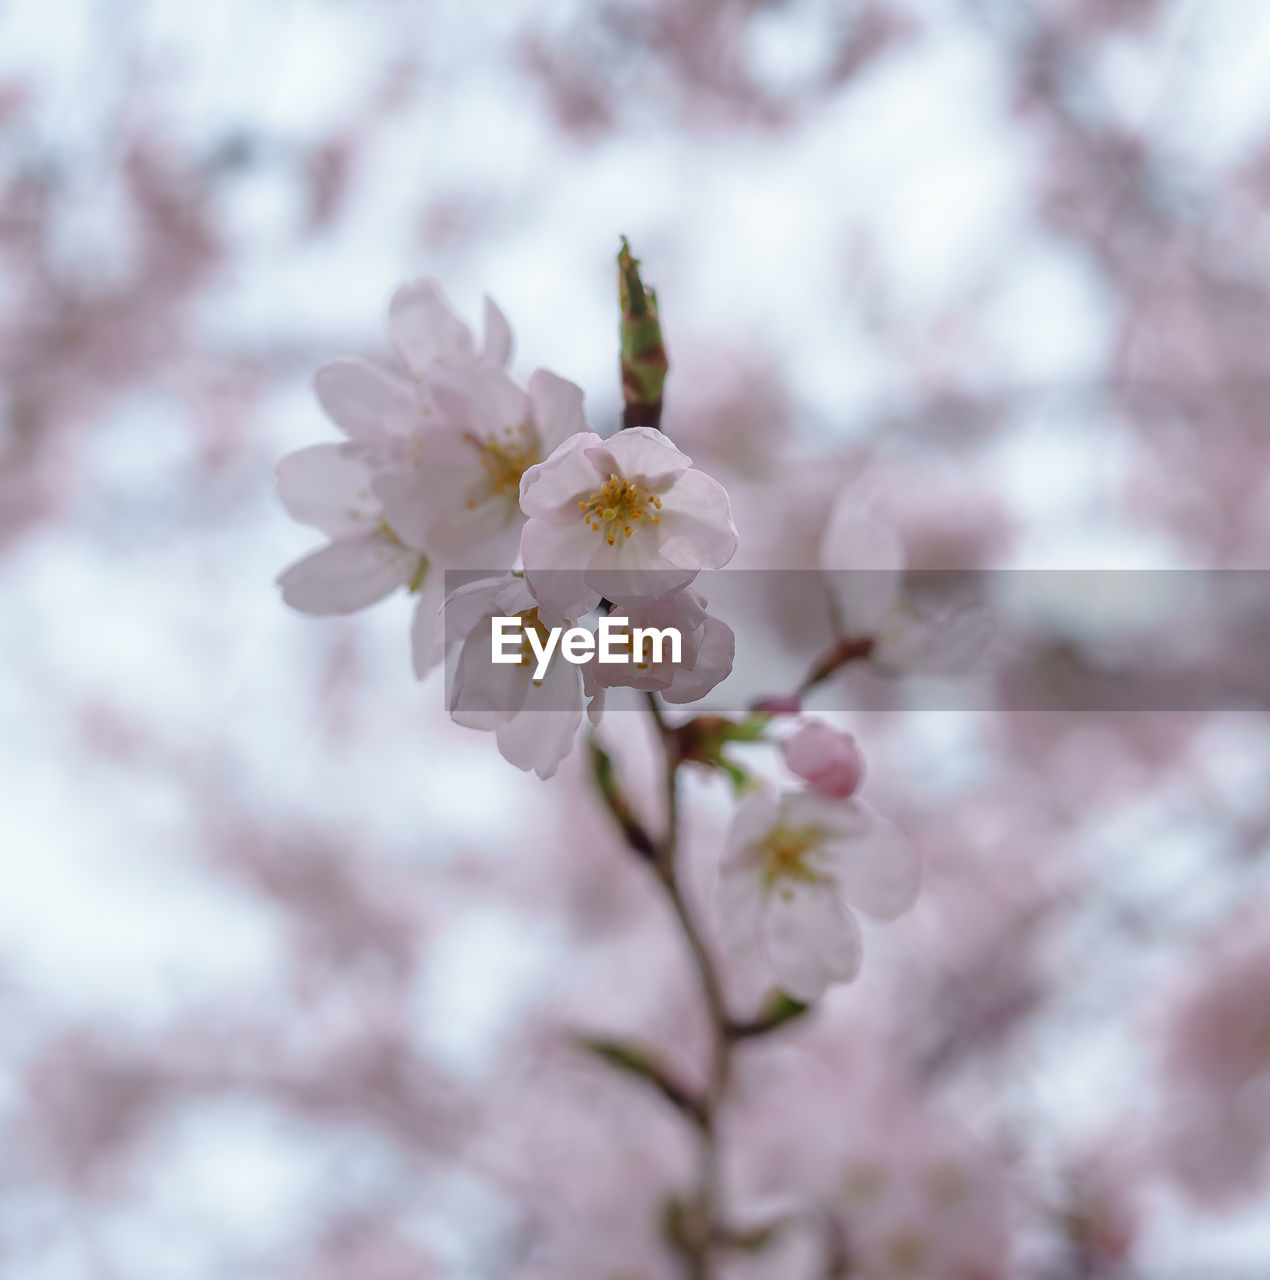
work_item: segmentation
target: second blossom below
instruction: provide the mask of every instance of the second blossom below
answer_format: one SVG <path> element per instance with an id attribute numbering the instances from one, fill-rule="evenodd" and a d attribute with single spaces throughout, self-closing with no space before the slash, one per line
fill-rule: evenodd
<path id="1" fill-rule="evenodd" d="M 838 801 L 811 792 L 761 793 L 743 799 L 733 817 L 717 882 L 715 904 L 723 942 L 729 951 L 741 957 L 760 949 L 780 986 L 792 996 L 807 1002 L 816 999 L 832 984 L 850 982 L 860 970 L 861 938 L 855 912 L 880 920 L 893 920 L 914 905 L 920 882 L 920 858 L 914 845 L 901 830 L 858 800 Z"/>

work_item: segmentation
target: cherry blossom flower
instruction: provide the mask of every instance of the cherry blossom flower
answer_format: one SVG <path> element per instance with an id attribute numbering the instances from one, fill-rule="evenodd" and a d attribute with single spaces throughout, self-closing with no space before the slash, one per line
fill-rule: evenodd
<path id="1" fill-rule="evenodd" d="M 487 298 L 484 346 L 478 351 L 470 329 L 455 315 L 437 284 L 429 279 L 404 286 L 391 300 L 389 334 L 404 369 L 395 372 L 357 359 L 336 360 L 319 371 L 315 383 L 319 398 L 330 417 L 354 440 L 377 448 L 379 463 L 372 487 L 397 534 L 449 567 L 496 568 L 514 560 L 523 519 L 518 500 L 520 476 L 570 434 L 586 430 L 580 388 L 544 370 L 533 373 L 526 391 L 504 371 L 513 346 L 510 330 L 499 309 Z"/>
<path id="2" fill-rule="evenodd" d="M 991 630 L 988 618 L 976 607 L 924 610 L 902 593 L 905 559 L 904 548 L 894 528 L 876 519 L 854 493 L 848 492 L 835 503 L 824 529 L 818 549 L 818 564 L 826 578 L 837 630 L 843 638 L 871 638 L 874 644 L 869 657 L 872 664 L 890 671 L 916 670 L 936 672 L 962 671 L 984 650 Z"/>
<path id="3" fill-rule="evenodd" d="M 331 541 L 284 570 L 277 580 L 286 603 L 301 612 L 318 616 L 349 614 L 370 606 L 404 586 L 418 593 L 412 648 L 415 672 L 422 679 L 441 657 L 434 622 L 443 594 L 443 576 L 431 567 L 421 548 L 404 540 L 387 520 L 373 489 L 378 452 L 370 446 L 354 444 L 320 444 L 287 455 L 277 464 L 277 489 L 284 506 L 295 519 L 325 533 Z"/>
<path id="4" fill-rule="evenodd" d="M 505 369 L 512 351 L 512 336 L 506 320 L 491 299 L 485 299 L 484 342 L 478 353 L 471 330 L 455 314 L 438 282 L 428 279 L 402 285 L 391 300 L 389 310 L 389 337 L 403 367 L 391 370 L 359 358 L 340 358 L 321 367 L 313 380 L 319 400 L 329 417 L 353 440 L 385 446 L 408 439 L 436 414 L 430 383 L 440 361 L 452 366 L 476 365 L 492 369 Z"/>
<path id="5" fill-rule="evenodd" d="M 544 371 L 537 371 L 524 391 L 502 370 L 511 353 L 511 332 L 497 307 L 487 299 L 482 349 L 432 280 L 403 285 L 390 304 L 389 331 L 405 371 L 391 371 L 360 360 L 337 360 L 320 370 L 314 383 L 322 406 L 352 442 L 300 451 L 279 465 L 279 491 L 293 516 L 330 534 L 332 545 L 287 570 L 280 581 L 288 604 L 310 613 L 343 613 L 366 607 L 404 584 L 421 593 L 412 632 L 413 665 L 420 679 L 439 661 L 441 650 L 437 617 L 443 592 L 439 567 L 500 566 L 513 560 L 523 519 L 518 500 L 520 475 L 569 434 L 585 429 L 580 389 Z"/>
<path id="6" fill-rule="evenodd" d="M 450 568 L 497 569 L 515 560 L 524 519 L 519 502 L 521 479 L 527 470 L 544 460 L 567 437 L 586 430 L 581 388 L 545 370 L 534 371 L 525 390 L 500 369 L 481 364 L 437 365 L 433 367 L 429 390 L 436 409 L 426 429 L 417 430 L 403 446 L 396 465 L 376 480 L 375 489 L 393 523 Z"/>
<path id="7" fill-rule="evenodd" d="M 852 735 L 840 733 L 822 722 L 812 722 L 803 726 L 782 745 L 785 762 L 792 771 L 808 783 L 813 791 L 830 799 L 847 800 L 857 791 L 863 780 L 865 772 L 865 761 Z"/>
<path id="8" fill-rule="evenodd" d="M 915 847 L 901 831 L 859 801 L 834 801 L 812 792 L 787 792 L 778 796 L 766 791 L 745 798 L 734 813 L 716 888 L 715 905 L 725 947 L 737 955 L 749 954 L 761 940 L 766 959 L 781 987 L 800 1000 L 813 1000 L 830 984 L 852 981 L 859 969 L 862 943 L 853 911 L 882 920 L 892 920 L 913 905 L 919 886 L 920 864 Z"/>
<path id="9" fill-rule="evenodd" d="M 583 684 L 579 667 L 563 660 L 549 663 L 541 679 L 535 679 L 536 662 L 526 642 L 517 663 L 491 663 L 492 618 L 517 616 L 526 630 L 533 628 L 545 639 L 547 627 L 522 577 L 512 574 L 468 584 L 451 593 L 444 605 L 446 633 L 459 646 L 450 699 L 451 718 L 464 726 L 494 731 L 500 752 L 511 764 L 547 780 L 571 751 L 582 716 Z"/>
<path id="10" fill-rule="evenodd" d="M 533 596 L 552 612 L 575 617 L 587 613 L 604 597 L 616 602 L 659 598 L 688 585 L 701 569 L 723 567 L 735 552 L 737 537 L 725 489 L 693 465 L 659 430 L 636 426 L 605 440 L 589 431 L 571 436 L 544 462 L 524 472 L 519 499 L 528 519 L 522 535 L 521 551 Z"/>
<path id="11" fill-rule="evenodd" d="M 593 722 L 598 722 L 608 688 L 623 686 L 646 692 L 659 692 L 667 702 L 681 704 L 698 701 L 730 674 L 735 654 L 735 635 L 729 625 L 706 613 L 707 600 L 694 590 L 687 588 L 658 600 L 635 601 L 612 609 L 609 618 L 625 620 L 630 630 L 637 628 L 677 629 L 683 641 L 679 662 L 672 661 L 669 646 L 637 656 L 631 663 L 591 661 L 582 669 L 586 688 L 591 697 L 587 713 Z M 632 643 L 628 636 L 624 646 L 616 646 L 629 655 Z"/>
<path id="12" fill-rule="evenodd" d="M 509 325 L 499 308 L 487 296 L 484 301 L 484 339 L 482 348 L 477 351 L 471 330 L 456 315 L 439 283 L 430 277 L 403 284 L 396 292 L 389 306 L 389 335 L 398 355 L 416 379 L 426 377 L 434 362 L 440 360 L 458 363 L 474 362 L 505 369 L 512 355 L 513 339 Z"/>

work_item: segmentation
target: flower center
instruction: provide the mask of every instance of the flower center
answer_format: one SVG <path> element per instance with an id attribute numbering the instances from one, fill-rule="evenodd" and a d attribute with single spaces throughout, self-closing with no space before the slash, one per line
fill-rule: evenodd
<path id="1" fill-rule="evenodd" d="M 486 497 L 503 497 L 518 498 L 520 482 L 523 472 L 540 461 L 536 443 L 527 424 L 505 427 L 497 435 L 482 439 L 473 434 L 467 437 L 477 452 L 479 461 L 485 476 Z M 472 499 L 467 502 L 468 509 L 475 508 L 478 500 Z"/>
<path id="2" fill-rule="evenodd" d="M 810 855 L 814 854 L 821 844 L 823 839 L 821 831 L 816 827 L 796 828 L 778 827 L 767 836 L 762 845 L 765 883 L 769 888 L 782 881 L 797 881 L 810 884 L 822 881 L 825 877 L 811 865 Z"/>
<path id="3" fill-rule="evenodd" d="M 517 613 L 522 625 L 522 638 L 519 652 L 514 663 L 520 666 L 536 666 L 538 659 L 530 643 L 529 634 L 531 630 L 537 633 L 540 648 L 544 648 L 549 639 L 549 630 L 539 617 L 537 607 Z M 541 685 L 542 680 L 533 680 L 534 685 Z"/>
<path id="4" fill-rule="evenodd" d="M 584 520 L 593 531 L 602 532 L 608 545 L 614 546 L 619 535 L 629 539 L 639 523 L 658 524 L 660 520 L 661 499 L 657 496 L 643 491 L 640 486 L 611 473 L 609 478 L 599 490 L 591 493 L 588 499 L 577 504 Z"/>

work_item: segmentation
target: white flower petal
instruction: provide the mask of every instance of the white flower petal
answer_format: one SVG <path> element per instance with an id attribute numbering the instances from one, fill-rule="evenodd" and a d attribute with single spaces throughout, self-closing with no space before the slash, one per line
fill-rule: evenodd
<path id="1" fill-rule="evenodd" d="M 502 584 L 494 597 L 494 612 L 506 616 L 527 611 L 536 607 L 536 602 L 523 576 L 510 573 L 503 576 Z M 567 625 L 573 625 L 572 620 L 558 619 Z"/>
<path id="2" fill-rule="evenodd" d="M 331 443 L 313 446 L 288 454 L 276 466 L 276 486 L 279 497 L 291 516 L 299 522 L 318 528 L 334 538 L 373 532 L 381 522 L 380 504 L 372 489 L 372 476 L 364 455 L 356 446 Z"/>
<path id="3" fill-rule="evenodd" d="M 581 720 L 583 704 L 583 678 L 579 668 L 558 658 L 549 663 L 542 681 L 535 684 L 532 663 L 493 663 L 491 651 L 491 616 L 511 616 L 533 606 L 523 579 L 512 574 L 465 584 L 450 595 L 445 604 L 447 639 L 452 644 L 459 633 L 464 636 L 455 668 L 450 705 L 453 720 L 469 727 L 496 731 L 499 748 L 507 759 L 519 767 L 549 778 L 571 749 Z"/>
<path id="4" fill-rule="evenodd" d="M 755 952 L 759 939 L 761 915 L 764 897 L 764 884 L 761 857 L 754 848 L 725 859 L 720 866 L 714 892 L 714 905 L 720 940 L 729 954 L 738 959 L 744 958 Z"/>
<path id="5" fill-rule="evenodd" d="M 541 684 L 531 684 L 527 692 L 524 708 L 514 719 L 498 728 L 497 740 L 500 751 L 509 762 L 526 771 L 532 770 L 544 780 L 553 776 L 559 765 L 572 751 L 582 716 L 582 678 L 577 667 L 557 659 L 549 667 Z"/>
<path id="6" fill-rule="evenodd" d="M 314 387 L 320 403 L 329 417 L 353 439 L 375 441 L 386 435 L 400 435 L 407 431 L 419 414 L 413 389 L 406 380 L 361 359 L 341 358 L 320 367 L 314 378 Z"/>
<path id="7" fill-rule="evenodd" d="M 450 592 L 442 604 L 444 627 L 448 646 L 466 638 L 483 618 L 503 612 L 495 602 L 509 580 L 505 574 L 465 583 Z"/>
<path id="8" fill-rule="evenodd" d="M 840 801 L 810 791 L 787 794 L 782 804 L 781 822 L 792 827 L 816 827 L 825 832 L 834 875 L 845 903 L 865 914 L 881 920 L 891 920 L 913 906 L 920 884 L 921 861 L 916 846 L 902 830 L 858 799 Z"/>
<path id="9" fill-rule="evenodd" d="M 592 432 L 580 432 L 562 442 L 546 460 L 526 470 L 521 480 L 520 501 L 522 509 L 527 516 L 557 523 L 582 523 L 577 503 L 596 491 L 607 477 L 607 472 L 602 477 L 587 454 L 589 449 L 601 439 Z"/>
<path id="10" fill-rule="evenodd" d="M 445 424 L 423 433 L 415 444 L 416 467 L 391 472 L 376 480 L 376 489 L 382 499 L 387 519 L 405 540 L 415 542 L 448 567 L 499 570 L 511 563 L 516 553 L 522 517 L 514 494 L 495 492 L 482 466 L 479 449 L 472 440 Z"/>
<path id="11" fill-rule="evenodd" d="M 698 663 L 701 646 L 706 634 L 705 602 L 698 593 L 686 588 L 659 599 L 624 603 L 611 611 L 610 618 L 625 629 L 628 645 L 633 644 L 635 629 L 652 628 L 663 631 L 671 627 L 679 632 L 678 659 L 674 657 L 676 646 L 666 641 L 658 650 L 642 654 L 640 663 L 595 663 L 592 668 L 596 683 L 607 687 L 623 686 L 645 691 L 666 691 L 675 682 L 687 680 Z M 703 672 L 702 687 L 709 688 Z M 678 697 L 672 701 L 692 700 Z"/>
<path id="12" fill-rule="evenodd" d="M 894 529 L 862 514 L 855 496 L 848 494 L 838 501 L 831 514 L 820 543 L 818 563 L 827 576 L 827 585 L 836 606 L 839 623 L 844 634 L 851 636 L 871 636 L 897 601 L 905 561 L 902 543 Z"/>
<path id="13" fill-rule="evenodd" d="M 373 487 L 375 496 L 382 509 L 384 518 L 403 542 L 420 550 L 427 548 L 427 530 L 429 519 L 427 497 L 420 474 L 412 470 L 394 470 L 375 477 Z"/>
<path id="14" fill-rule="evenodd" d="M 705 696 L 731 673 L 735 656 L 735 636 L 731 628 L 719 619 L 707 617 L 695 660 L 691 669 L 681 668 L 677 670 L 668 688 L 664 689 L 663 696 L 668 703 L 681 704 L 693 702 Z"/>
<path id="15" fill-rule="evenodd" d="M 790 995 L 807 1003 L 819 997 L 830 984 L 850 982 L 860 970 L 861 942 L 857 923 L 839 902 L 831 885 L 782 880 L 768 892 L 763 915 L 763 932 L 766 957 L 779 985 Z"/>
<path id="16" fill-rule="evenodd" d="M 690 633 L 697 633 L 703 630 L 708 619 L 705 598 L 695 590 L 685 589 L 666 597 L 649 601 L 635 609 L 627 612 L 633 626 L 677 627 L 685 636 L 685 662 L 690 653 L 694 654 L 700 637 L 693 641 L 689 640 Z"/>
<path id="17" fill-rule="evenodd" d="M 427 507 L 427 521 L 441 521 L 469 509 L 469 504 L 483 501 L 491 495 L 490 479 L 482 466 L 479 443 L 466 433 L 446 423 L 421 434 L 414 443 L 413 455 L 421 502 Z"/>
<path id="18" fill-rule="evenodd" d="M 693 469 L 684 472 L 662 495 L 663 554 L 672 562 L 696 569 L 722 567 L 730 560 L 737 547 L 738 535 L 732 519 L 728 495 L 723 486 L 703 472 Z"/>
<path id="19" fill-rule="evenodd" d="M 534 422 L 538 430 L 545 456 L 555 450 L 563 441 L 576 434 L 586 433 L 588 429 L 583 408 L 583 391 L 577 385 L 543 369 L 537 369 L 531 375 L 527 386 Z"/>
<path id="20" fill-rule="evenodd" d="M 481 355 L 482 362 L 505 368 L 510 361 L 513 348 L 513 336 L 509 325 L 503 313 L 487 295 L 484 299 L 484 339 Z"/>
<path id="21" fill-rule="evenodd" d="M 588 529 L 593 548 L 588 559 L 585 576 L 587 584 L 601 596 L 617 603 L 657 601 L 685 588 L 696 578 L 696 570 L 679 566 L 666 559 L 653 530 L 639 527 L 631 538 L 618 537 L 611 547 L 601 533 Z"/>
<path id="22" fill-rule="evenodd" d="M 441 561 L 452 568 L 495 570 L 511 564 L 515 559 L 521 536 L 522 516 L 518 506 L 504 496 L 490 496 L 470 506 L 451 507 L 435 512 L 427 525 L 425 546 Z"/>
<path id="23" fill-rule="evenodd" d="M 813 791 L 786 792 L 782 797 L 780 819 L 782 824 L 794 828 L 817 827 L 836 842 L 840 843 L 867 836 L 878 817 L 868 807 L 855 800 L 843 801 L 830 798 Z"/>
<path id="24" fill-rule="evenodd" d="M 525 524 L 521 537 L 521 553 L 530 590 L 546 611 L 554 617 L 579 617 L 593 609 L 600 601 L 600 593 L 586 583 L 581 567 L 586 550 L 597 536 L 580 518 L 567 524 L 557 524 L 533 518 Z"/>
<path id="25" fill-rule="evenodd" d="M 921 880 L 921 859 L 915 844 L 902 829 L 861 805 L 868 813 L 871 820 L 866 833 L 838 847 L 835 858 L 836 876 L 842 897 L 853 908 L 877 920 L 892 920 L 910 909 L 917 899 Z"/>
<path id="26" fill-rule="evenodd" d="M 593 462 L 605 478 L 614 471 L 645 489 L 660 493 L 691 467 L 691 459 L 677 448 L 664 433 L 652 427 L 634 427 L 621 430 L 592 448 Z"/>
<path id="27" fill-rule="evenodd" d="M 733 814 L 724 843 L 728 857 L 758 845 L 775 827 L 782 813 L 779 799 L 769 791 L 760 791 L 747 796 L 739 802 Z"/>
<path id="28" fill-rule="evenodd" d="M 529 665 L 494 663 L 491 659 L 492 626 L 488 614 L 472 630 L 462 644 L 451 688 L 450 713 L 455 721 L 468 727 L 486 729 L 508 722 L 520 713 L 530 686 Z"/>
<path id="29" fill-rule="evenodd" d="M 297 562 L 282 573 L 277 580 L 287 604 L 302 612 L 320 616 L 351 613 L 375 603 L 410 581 L 418 570 L 420 556 L 387 535 L 376 535 L 339 540 Z"/>
<path id="30" fill-rule="evenodd" d="M 433 366 L 430 372 L 428 385 L 449 427 L 477 436 L 478 441 L 500 441 L 530 422 L 530 402 L 527 394 L 503 369 L 490 365 L 449 363 Z"/>
<path id="31" fill-rule="evenodd" d="M 438 500 L 458 490 L 456 501 L 466 500 L 478 488 L 485 489 L 487 479 L 481 465 L 480 442 L 447 421 L 421 432 L 413 442 L 413 455 L 431 498 Z"/>
<path id="32" fill-rule="evenodd" d="M 389 331 L 391 340 L 400 357 L 416 377 L 423 376 L 435 360 L 471 361 L 475 355 L 473 338 L 469 329 L 455 314 L 438 283 L 430 278 L 403 285 L 392 298 L 389 310 Z"/>

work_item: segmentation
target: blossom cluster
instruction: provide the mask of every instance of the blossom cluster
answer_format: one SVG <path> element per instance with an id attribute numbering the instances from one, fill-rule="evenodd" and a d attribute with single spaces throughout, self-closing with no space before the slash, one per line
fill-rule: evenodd
<path id="1" fill-rule="evenodd" d="M 330 541 L 280 574 L 283 599 L 300 611 L 316 614 L 352 613 L 404 588 L 417 597 L 411 648 L 415 675 L 422 680 L 449 654 L 451 716 L 464 726 L 493 732 L 502 756 L 547 780 L 572 751 L 584 714 L 598 726 L 611 690 L 622 685 L 677 705 L 698 702 L 732 671 L 736 637 L 693 586 L 702 570 L 725 567 L 739 545 L 727 491 L 652 425 L 629 426 L 604 439 L 587 425 L 581 388 L 549 371 L 536 369 L 523 387 L 508 372 L 513 338 L 502 312 L 488 299 L 480 344 L 432 279 L 400 288 L 388 309 L 395 367 L 341 358 L 317 372 L 320 403 L 348 440 L 300 450 L 278 464 L 278 490 L 290 514 L 322 531 Z M 861 937 L 854 911 L 889 920 L 913 905 L 918 883 L 918 857 L 907 837 L 854 796 L 865 770 L 855 741 L 809 722 L 785 742 L 787 763 L 809 788 L 777 794 L 745 777 L 715 895 L 726 945 L 740 954 L 761 945 L 769 965 L 786 991 L 804 1001 L 856 976 Z M 897 543 L 882 527 L 861 522 L 840 504 L 825 531 L 824 568 L 838 568 L 832 548 L 846 546 L 850 567 L 869 563 L 867 599 L 849 593 L 841 608 L 850 635 L 876 629 L 895 612 L 901 559 Z M 603 617 L 678 634 L 678 652 L 624 662 L 545 662 L 549 634 Z M 506 625 L 524 637 L 518 657 L 498 644 Z M 446 570 L 477 574 L 445 594 Z"/>
<path id="2" fill-rule="evenodd" d="M 658 691 L 670 701 L 694 701 L 715 686 L 732 669 L 733 637 L 729 627 L 706 614 L 706 601 L 690 587 L 700 570 L 725 566 L 737 547 L 727 492 L 657 430 L 638 426 L 605 440 L 587 425 L 581 388 L 541 368 L 522 387 L 507 372 L 513 341 L 505 318 L 488 299 L 480 346 L 433 280 L 403 286 L 390 304 L 389 328 L 399 367 L 385 369 L 362 360 L 340 359 L 319 370 L 315 385 L 322 405 L 349 440 L 305 449 L 281 460 L 278 490 L 292 516 L 325 532 L 330 543 L 286 570 L 278 580 L 287 603 L 306 613 L 335 614 L 357 611 L 404 587 L 417 596 L 412 650 L 416 676 L 425 678 L 450 647 L 458 652 L 450 706 L 457 721 L 493 732 L 509 762 L 548 779 L 572 748 L 586 700 L 594 721 L 615 682 Z M 574 626 L 600 608 L 682 633 L 686 650 L 680 663 L 588 665 L 583 671 L 556 664 L 540 678 L 527 650 L 521 662 L 504 667 L 489 664 L 491 619 L 518 616 L 527 632 Z M 445 570 L 478 570 L 488 575 L 445 596 Z"/>

